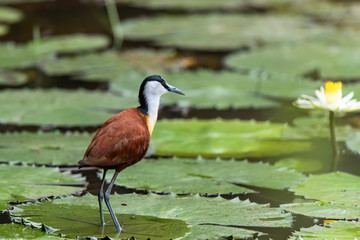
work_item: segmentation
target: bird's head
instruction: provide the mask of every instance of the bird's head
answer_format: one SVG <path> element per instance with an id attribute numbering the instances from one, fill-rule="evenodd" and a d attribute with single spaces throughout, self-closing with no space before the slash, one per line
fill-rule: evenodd
<path id="1" fill-rule="evenodd" d="M 139 101 L 141 105 L 141 107 L 145 108 L 149 107 L 148 105 L 154 103 L 152 102 L 157 102 L 161 95 L 162 95 L 168 92 L 171 92 L 183 95 L 185 95 L 184 92 L 179 89 L 168 84 L 165 79 L 158 75 L 152 75 L 147 77 L 143 80 L 143 81 L 140 87 L 139 94 Z"/>
<path id="2" fill-rule="evenodd" d="M 165 79 L 158 75 L 151 75 L 144 79 L 141 85 L 139 94 L 142 93 L 146 96 L 156 95 L 160 96 L 168 92 L 173 92 L 178 94 L 185 95 L 182 91 L 168 84 Z"/>

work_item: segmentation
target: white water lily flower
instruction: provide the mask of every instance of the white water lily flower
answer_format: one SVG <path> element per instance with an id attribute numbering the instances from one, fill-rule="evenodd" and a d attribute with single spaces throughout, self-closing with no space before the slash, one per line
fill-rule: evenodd
<path id="1" fill-rule="evenodd" d="M 313 109 L 317 108 L 319 109 L 323 109 L 335 112 L 348 112 L 360 110 L 360 102 L 355 99 L 352 99 L 355 93 L 351 92 L 343 98 L 342 96 L 342 82 L 335 82 L 327 81 L 325 84 L 325 90 L 322 86 L 320 90 L 316 90 L 315 93 L 317 98 L 305 95 L 303 95 L 294 102 L 294 105 L 300 108 L 309 109 Z"/>

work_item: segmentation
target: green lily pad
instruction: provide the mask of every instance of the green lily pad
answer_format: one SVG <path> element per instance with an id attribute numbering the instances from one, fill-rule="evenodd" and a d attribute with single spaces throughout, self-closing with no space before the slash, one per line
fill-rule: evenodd
<path id="1" fill-rule="evenodd" d="M 257 8 L 263 8 L 271 6 L 280 4 L 289 3 L 289 0 L 247 0 L 243 1 L 235 0 L 227 1 L 225 2 L 221 0 L 202 1 L 180 0 L 167 1 L 165 0 L 134 0 L 116 0 L 117 3 L 128 4 L 139 7 L 144 7 L 152 9 L 158 9 L 181 10 L 185 10 L 189 11 L 198 10 L 240 10 L 245 9 L 250 7 Z"/>
<path id="2" fill-rule="evenodd" d="M 0 43 L 0 52 L 2 53 L 0 56 L 0 67 L 3 68 L 23 68 L 30 67 L 35 65 L 37 60 L 36 54 L 29 48 L 25 45 L 16 44 L 12 43 Z M 0 30 L 1 32 L 1 28 L 0 26 Z"/>
<path id="3" fill-rule="evenodd" d="M 6 35 L 7 34 L 9 30 L 7 25 L 0 24 L 0 36 Z"/>
<path id="4" fill-rule="evenodd" d="M 0 86 L 8 86 L 12 87 L 24 85 L 27 81 L 27 76 L 24 74 L 19 72 L 9 71 L 0 71 Z"/>
<path id="5" fill-rule="evenodd" d="M 354 240 L 359 238 L 360 232 L 359 227 L 360 229 L 360 222 L 352 222 L 340 221 L 338 222 L 331 223 L 324 226 L 315 226 L 308 228 L 301 228 L 300 231 L 296 231 L 288 240 L 296 240 L 300 239 L 309 240 L 347 240 L 352 239 Z"/>
<path id="6" fill-rule="evenodd" d="M 9 90 L 3 91 L 0 95 L 0 101 L 7 104 L 0 104 L 0 122 L 16 124 L 51 125 L 98 125 L 103 123 L 115 113 L 110 113 L 110 109 L 124 109 L 130 107 L 134 107 L 138 106 L 136 95 L 132 99 L 115 96 L 110 93 L 80 90 L 57 90 L 53 89 L 47 90 L 26 90 Z"/>
<path id="7" fill-rule="evenodd" d="M 227 108 L 231 107 L 238 108 L 268 108 L 280 105 L 274 101 L 265 98 L 255 93 L 257 85 L 259 80 L 253 77 L 241 75 L 237 73 L 205 71 L 205 70 L 194 72 L 176 72 L 169 74 L 164 73 L 165 69 L 175 68 L 175 62 L 169 60 L 171 52 L 164 52 L 144 50 L 130 51 L 119 54 L 111 51 L 97 54 L 84 55 L 72 58 L 63 58 L 53 61 L 46 61 L 42 67 L 43 71 L 47 74 L 54 75 L 71 75 L 76 79 L 88 81 L 110 81 L 110 86 L 111 90 L 122 93 L 125 96 L 133 96 L 137 95 L 142 79 L 140 72 L 148 74 L 152 72 L 156 72 L 169 81 L 169 83 L 183 90 L 187 95 L 183 99 L 178 96 L 169 94 L 162 98 L 162 104 L 177 104 L 181 106 L 189 106 L 203 108 L 209 108 L 213 107 L 222 108 Z"/>
<path id="8" fill-rule="evenodd" d="M 65 195 L 79 191 L 79 187 L 59 186 L 62 184 L 84 184 L 83 178 L 78 175 L 71 175 L 68 173 L 60 173 L 58 169 L 54 168 L 50 168 L 29 166 L 0 165 L 0 190 L 2 194 L 0 196 L 0 209 L 8 209 L 8 201 L 14 202 L 17 201 L 23 201 L 31 199 L 36 199 L 42 197 Z"/>
<path id="9" fill-rule="evenodd" d="M 334 172 L 330 173 L 317 175 L 310 175 L 305 182 L 289 189 L 295 193 L 295 194 L 303 196 L 310 199 L 315 199 L 330 202 L 348 204 L 358 204 L 360 187 L 360 177 L 350 174 L 342 172 Z"/>
<path id="10" fill-rule="evenodd" d="M 0 238 L 3 239 L 10 239 L 15 240 L 20 239 L 18 240 L 26 239 L 47 240 L 45 239 L 56 240 L 60 240 L 64 238 L 57 237 L 53 235 L 46 234 L 45 232 L 27 227 L 19 224 L 12 223 L 10 224 L 0 224 Z"/>
<path id="11" fill-rule="evenodd" d="M 116 194 L 111 196 L 111 202 L 118 218 L 124 223 L 124 230 L 128 229 L 131 234 L 140 233 L 143 235 L 138 237 L 145 240 L 149 237 L 153 239 L 164 239 L 165 235 L 161 236 L 162 232 L 157 231 L 159 237 L 154 236 L 147 236 L 147 229 L 140 224 L 132 226 L 129 217 L 133 215 L 137 218 L 149 216 L 158 218 L 162 218 L 164 222 L 171 220 L 180 220 L 190 224 L 190 228 L 195 227 L 195 231 L 187 235 L 188 239 L 198 239 L 197 233 L 204 236 L 204 232 L 199 233 L 199 225 L 206 224 L 209 229 L 213 226 L 208 224 L 214 224 L 224 226 L 253 226 L 290 227 L 291 215 L 287 214 L 276 208 L 271 208 L 267 205 L 261 205 L 245 201 L 241 201 L 237 198 L 230 201 L 220 197 L 214 198 L 206 198 L 197 196 L 185 197 L 177 197 L 173 195 L 158 195 L 154 194 L 142 195 L 132 194 L 118 195 Z M 80 198 L 72 197 L 57 199 L 51 202 L 43 202 L 36 204 L 28 204 L 20 207 L 11 212 L 12 216 L 22 217 L 29 221 L 39 223 L 43 223 L 53 228 L 61 229 L 55 233 L 60 232 L 67 235 L 87 235 L 97 236 L 101 230 L 93 227 L 100 224 L 98 218 L 98 206 L 97 197 L 90 195 L 86 195 Z M 106 221 L 109 221 L 110 225 L 105 227 L 106 232 L 114 232 L 113 226 L 108 214 L 106 214 Z M 231 227 L 227 228 L 223 227 L 222 236 L 228 236 L 234 232 Z M 238 237 L 249 237 L 256 232 L 243 229 L 244 235 Z M 77 226 L 78 233 L 74 233 L 73 226 Z M 182 233 L 184 237 L 187 230 L 183 228 Z M 134 226 L 138 231 L 130 232 Z M 128 236 L 125 231 L 124 234 L 119 236 L 123 237 Z M 213 235 L 207 235 L 206 238 L 211 238 Z M 91 233 L 88 229 L 93 229 Z M 210 230 L 210 234 L 215 230 Z M 225 231 L 229 228 L 229 232 Z M 140 232 L 142 228 L 144 231 Z"/>
<path id="12" fill-rule="evenodd" d="M 137 94 L 137 88 L 140 86 L 143 76 L 136 80 L 131 76 L 134 75 L 137 77 L 143 73 L 144 75 L 148 74 L 161 73 L 168 69 L 174 68 L 177 62 L 170 59 L 174 56 L 174 52 L 170 51 L 157 51 L 146 49 L 138 49 L 136 50 L 130 50 L 119 53 L 112 51 L 108 51 L 83 55 L 72 57 L 64 57 L 45 62 L 41 66 L 42 70 L 47 74 L 53 76 L 66 75 L 70 75 L 79 80 L 92 81 L 114 81 L 119 83 L 119 89 L 128 88 L 131 82 L 135 82 L 137 87 L 135 89 Z"/>
<path id="13" fill-rule="evenodd" d="M 73 34 L 71 35 L 65 35 L 55 36 L 44 38 L 40 40 L 29 43 L 29 48 L 33 50 L 37 54 L 41 55 L 42 54 L 47 54 L 55 52 L 56 53 L 75 53 L 105 48 L 109 45 L 110 41 L 106 36 L 102 35 Z"/>
<path id="14" fill-rule="evenodd" d="M 90 143 L 92 138 L 92 134 L 85 134 L 87 133 L 80 134 L 76 133 L 70 134 L 62 134 L 58 132 L 46 133 L 42 133 L 40 132 L 36 134 L 25 132 L 20 133 L 6 133 L 0 135 L 0 161 L 7 162 L 21 162 L 41 164 L 64 165 L 76 165 L 78 160 L 82 159 L 87 147 Z"/>
<path id="15" fill-rule="evenodd" d="M 306 151 L 311 149 L 311 143 L 288 140 L 282 139 L 282 133 L 288 126 L 284 124 L 275 124 L 267 122 L 244 121 L 230 120 L 217 120 L 213 121 L 205 120 L 193 120 L 189 121 L 179 120 L 164 120 L 157 123 L 151 141 L 155 149 L 156 155 L 163 156 L 173 155 L 185 157 L 195 157 L 199 155 L 212 158 L 214 157 L 233 158 L 275 156 L 302 151 Z"/>
<path id="16" fill-rule="evenodd" d="M 256 92 L 257 86 L 260 80 L 251 76 L 225 71 L 217 72 L 202 70 L 201 71 L 191 72 L 175 72 L 168 74 L 164 74 L 163 77 L 168 80 L 171 85 L 173 85 L 182 90 L 186 93 L 186 97 L 180 98 L 176 95 L 168 94 L 162 98 L 162 102 L 168 104 L 176 104 L 183 107 L 211 108 L 226 109 L 231 107 L 234 108 L 271 108 L 279 106 L 279 103 L 261 96 Z"/>
<path id="17" fill-rule="evenodd" d="M 264 71 L 272 75 L 276 75 L 291 77 L 301 77 L 315 73 L 325 79 L 358 79 L 360 75 L 360 71 L 357 64 L 360 59 L 360 49 L 355 40 L 351 39 L 347 41 L 324 41 L 324 40 L 293 45 L 284 45 L 267 47 L 246 53 L 242 52 L 232 54 L 226 58 L 225 62 L 227 66 L 237 69 L 246 69 L 256 71 Z M 353 34 L 357 39 L 358 34 Z"/>
<path id="18" fill-rule="evenodd" d="M 117 180 L 118 184 L 133 188 L 150 190 L 160 192 L 191 193 L 208 193 L 213 194 L 218 193 L 222 194 L 231 193 L 249 193 L 254 191 L 248 188 L 237 185 L 236 184 L 274 189 L 283 189 L 304 181 L 305 177 L 297 172 L 277 168 L 268 164 L 260 163 L 250 163 L 246 161 L 236 161 L 192 159 L 156 159 L 150 160 L 146 159 L 123 171 L 119 176 Z M 111 174 L 108 174 L 108 180 L 112 178 Z"/>
<path id="19" fill-rule="evenodd" d="M 15 8 L 8 7 L 2 6 L 0 6 L 0 22 L 5 23 L 15 23 L 20 21 L 23 17 L 23 13 Z"/>
<path id="20" fill-rule="evenodd" d="M 284 204 L 280 206 L 285 210 L 294 213 L 312 217 L 330 219 L 358 219 L 360 212 L 360 207 L 356 205 L 344 204 L 338 203 L 316 202 L 310 202 L 308 203 L 300 203 Z"/>
<path id="21" fill-rule="evenodd" d="M 264 44 L 290 42 L 298 42 L 310 38 L 321 36 L 329 32 L 330 28 L 315 24 L 300 16 L 270 15 L 258 16 L 260 15 L 248 15 L 244 16 L 236 14 L 210 14 L 206 15 L 193 15 L 163 16 L 148 18 L 141 18 L 126 20 L 121 27 L 127 40 L 150 40 L 161 46 L 172 46 L 189 49 L 210 50 L 216 51 L 223 50 L 232 50 L 247 46 L 255 46 L 260 44 Z"/>
<path id="22" fill-rule="evenodd" d="M 262 96 L 266 96 L 271 97 L 277 99 L 294 100 L 299 97 L 303 94 L 308 95 L 314 95 L 314 90 L 319 89 L 322 83 L 315 81 L 311 81 L 306 79 L 298 78 L 286 78 L 282 76 L 275 76 L 277 77 L 266 78 L 262 80 L 259 80 L 258 85 L 257 93 Z"/>
<path id="23" fill-rule="evenodd" d="M 74 35 L 53 36 L 25 44 L 3 43 L 0 44 L 0 50 L 2 53 L 0 56 L 0 67 L 5 68 L 22 68 L 31 67 L 44 61 L 48 61 L 51 55 L 58 53 L 76 53 L 106 48 L 109 44 L 109 40 L 106 36 L 99 35 L 72 34 Z"/>

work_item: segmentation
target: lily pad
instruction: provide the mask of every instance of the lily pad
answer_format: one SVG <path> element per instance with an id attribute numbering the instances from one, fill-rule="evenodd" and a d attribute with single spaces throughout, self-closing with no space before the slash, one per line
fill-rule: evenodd
<path id="1" fill-rule="evenodd" d="M 110 86 L 111 90 L 122 93 L 125 96 L 135 96 L 141 83 L 142 79 L 140 72 L 148 74 L 156 72 L 169 81 L 169 83 L 181 89 L 187 94 L 185 98 L 180 98 L 176 96 L 167 95 L 162 98 L 162 103 L 167 104 L 177 104 L 180 106 L 189 106 L 201 108 L 227 108 L 231 107 L 238 108 L 268 108 L 280 105 L 274 101 L 265 98 L 255 93 L 259 79 L 230 72 L 215 72 L 211 71 L 183 72 L 164 73 L 165 71 L 176 67 L 176 62 L 170 60 L 170 52 L 143 50 L 137 51 L 129 51 L 119 54 L 111 51 L 98 54 L 85 55 L 72 58 L 63 58 L 53 61 L 46 61 L 42 67 L 46 74 L 55 75 L 71 75 L 76 79 L 88 81 L 110 81 Z"/>
<path id="2" fill-rule="evenodd" d="M 21 162 L 41 164 L 64 165 L 76 165 L 78 160 L 82 159 L 87 147 L 91 141 L 93 135 L 84 133 L 82 134 L 75 133 L 69 134 L 62 134 L 58 132 L 46 133 L 40 132 L 36 134 L 25 132 L 21 133 L 6 133 L 0 135 L 0 161 L 7 162 Z"/>
<path id="3" fill-rule="evenodd" d="M 131 40 L 152 40 L 156 45 L 167 46 L 172 46 L 189 49 L 221 51 L 234 50 L 246 46 L 256 46 L 260 44 L 264 44 L 290 42 L 298 42 L 310 38 L 321 36 L 329 32 L 330 28 L 318 25 L 301 16 L 271 15 L 266 15 L 262 16 L 256 15 L 248 15 L 244 16 L 236 14 L 209 14 L 207 15 L 193 15 L 161 16 L 149 18 L 144 17 L 125 21 L 122 27 L 126 39 Z"/>
<path id="4" fill-rule="evenodd" d="M 0 86 L 12 87 L 24 85 L 27 81 L 27 76 L 24 74 L 19 72 L 9 71 L 0 71 Z"/>
<path id="5" fill-rule="evenodd" d="M 287 44 L 278 46 L 267 47 L 246 53 L 242 52 L 232 54 L 226 58 L 225 62 L 227 66 L 237 69 L 246 69 L 256 71 L 264 71 L 272 75 L 277 75 L 291 77 L 300 77 L 313 74 L 318 75 L 323 79 L 359 79 L 360 71 L 357 64 L 360 59 L 360 49 L 355 40 L 351 39 L 347 41 L 342 40 L 330 41 L 326 41 L 322 40 L 313 42 L 309 42 L 296 45 Z M 353 35 L 358 37 L 358 34 Z"/>
<path id="6" fill-rule="evenodd" d="M 170 84 L 175 86 L 184 91 L 187 95 L 183 98 L 169 94 L 162 97 L 162 102 L 168 104 L 176 104 L 183 107 L 212 108 L 222 109 L 233 108 L 273 108 L 279 106 L 279 103 L 264 97 L 257 93 L 257 89 L 260 79 L 251 76 L 225 71 L 218 72 L 203 70 L 194 72 L 187 71 L 179 72 L 175 72 L 168 74 L 164 74 L 163 77 L 168 80 Z"/>
<path id="7" fill-rule="evenodd" d="M 261 205 L 245 201 L 241 201 L 237 198 L 229 201 L 220 197 L 214 198 L 206 198 L 197 196 L 185 197 L 177 197 L 173 195 L 158 195 L 154 194 L 142 195 L 132 194 L 118 195 L 116 194 L 111 196 L 111 201 L 118 218 L 124 223 L 124 231 L 129 227 L 129 232 L 133 235 L 140 233 L 143 235 L 138 237 L 145 240 L 149 237 L 153 239 L 165 239 L 161 232 L 157 231 L 158 237 L 149 235 L 145 232 L 150 230 L 140 224 L 131 226 L 131 219 L 128 218 L 133 215 L 135 219 L 148 216 L 165 219 L 162 222 L 169 222 L 170 219 L 184 221 L 190 225 L 190 229 L 195 226 L 195 231 L 187 235 L 188 239 L 197 239 L 199 232 L 199 226 L 206 224 L 209 230 L 213 225 L 208 224 L 213 224 L 223 226 L 253 226 L 290 227 L 291 215 L 287 214 L 276 208 L 271 208 L 267 205 Z M 87 235 L 98 236 L 100 231 L 93 226 L 100 225 L 98 217 L 98 206 L 97 197 L 90 195 L 86 195 L 80 198 L 72 197 L 57 199 L 51 202 L 42 202 L 35 205 L 29 204 L 20 207 L 11 212 L 12 216 L 22 217 L 29 221 L 39 223 L 43 223 L 55 229 L 61 229 L 55 233 L 60 232 L 67 235 Z M 230 236 L 233 232 L 232 227 L 226 228 L 224 227 L 221 233 L 222 236 Z M 112 223 L 107 213 L 105 221 L 110 221 L 110 227 L 105 227 L 105 231 L 112 232 L 114 231 Z M 248 237 L 253 235 L 255 231 L 247 230 L 243 229 L 244 235 L 238 237 Z M 206 238 L 215 237 L 209 234 L 215 231 L 210 229 Z M 79 232 L 75 234 L 73 226 L 78 226 Z M 187 230 L 183 228 L 181 236 L 184 236 Z M 126 232 L 120 237 L 127 237 Z M 202 237 L 207 233 L 201 232 Z M 139 230 L 130 232 L 134 228 Z M 88 231 L 93 228 L 92 232 Z M 144 231 L 140 232 L 142 228 Z"/>
<path id="8" fill-rule="evenodd" d="M 157 51 L 146 49 L 139 49 L 135 50 L 130 50 L 119 53 L 112 51 L 108 51 L 83 55 L 72 57 L 63 57 L 42 63 L 41 68 L 47 74 L 53 76 L 66 75 L 70 75 L 79 80 L 92 81 L 117 81 L 119 86 L 118 89 L 120 90 L 124 88 L 132 87 L 131 82 L 135 82 L 137 87 L 135 89 L 137 94 L 137 88 L 140 86 L 143 76 L 136 80 L 132 79 L 132 75 L 150 74 L 160 74 L 167 69 L 174 68 L 177 63 L 171 59 L 174 55 L 174 52 L 170 51 Z"/>
<path id="9" fill-rule="evenodd" d="M 285 204 L 280 206 L 285 210 L 294 213 L 312 217 L 330 219 L 358 219 L 360 212 L 360 207 L 356 205 L 338 203 L 316 202 L 310 202 L 306 203 L 299 203 Z"/>
<path id="10" fill-rule="evenodd" d="M 340 221 L 338 222 L 330 223 L 323 226 L 315 226 L 308 228 L 301 228 L 300 231 L 296 231 L 288 240 L 296 240 L 300 239 L 309 240 L 347 240 L 352 239 L 354 240 L 359 238 L 360 232 L 359 227 L 360 229 L 360 222 L 352 222 Z"/>
<path id="11" fill-rule="evenodd" d="M 25 44 L 16 44 L 9 42 L 0 44 L 0 50 L 2 53 L 0 56 L 0 67 L 5 68 L 23 68 L 35 66 L 46 59 L 48 61 L 52 54 L 61 53 L 77 53 L 106 48 L 109 44 L 109 40 L 107 37 L 100 35 L 95 35 L 76 34 L 72 35 L 53 36 Z"/>
<path id="12" fill-rule="evenodd" d="M 0 189 L 1 193 L 0 200 L 0 209 L 8 209 L 8 201 L 14 202 L 19 201 L 23 201 L 31 199 L 35 199 L 43 197 L 64 195 L 77 192 L 81 189 L 78 187 L 61 186 L 59 185 L 74 184 L 84 184 L 83 178 L 78 175 L 71 175 L 68 173 L 60 173 L 57 168 L 51 168 L 28 166 L 0 165 Z"/>
<path id="13" fill-rule="evenodd" d="M 218 193 L 222 194 L 231 193 L 248 193 L 255 192 L 247 187 L 240 186 L 236 184 L 259 187 L 274 189 L 284 189 L 301 182 L 306 178 L 297 172 L 277 168 L 268 164 L 260 163 L 250 163 L 246 161 L 236 161 L 192 159 L 146 159 L 127 169 L 122 172 L 117 179 L 118 184 L 133 188 L 142 189 L 160 192 L 191 193 L 208 193 L 213 194 Z M 109 173 L 108 180 L 112 177 Z"/>
<path id="14" fill-rule="evenodd" d="M 152 9 L 184 10 L 188 11 L 201 10 L 240 10 L 248 8 L 263 8 L 271 6 L 280 4 L 289 3 L 289 0 L 241 0 L 243 1 L 235 0 L 227 1 L 225 2 L 221 0 L 201 1 L 183 0 L 185 1 L 179 0 L 168 1 L 164 0 L 130 0 L 116 0 L 117 3 L 128 4 L 139 7 L 144 7 Z"/>
<path id="15" fill-rule="evenodd" d="M 105 48 L 109 45 L 110 41 L 106 36 L 102 35 L 75 34 L 70 35 L 64 35 L 47 37 L 40 40 L 29 43 L 29 48 L 33 50 L 37 54 L 47 54 L 55 52 L 56 53 L 75 53 Z"/>
<path id="16" fill-rule="evenodd" d="M 330 202 L 348 204 L 358 204 L 359 199 L 360 185 L 360 177 L 350 174 L 342 172 L 334 172 L 330 173 L 317 175 L 310 175 L 305 182 L 289 189 L 298 195 L 301 195 L 307 198 L 320 200 Z"/>
<path id="17" fill-rule="evenodd" d="M 0 36 L 5 35 L 7 34 L 9 30 L 7 25 L 0 24 Z"/>
<path id="18" fill-rule="evenodd" d="M 0 22 L 5 23 L 9 23 L 9 24 L 18 22 L 19 21 L 23 18 L 23 16 L 22 12 L 14 8 L 2 6 L 0 6 Z"/>
<path id="19" fill-rule="evenodd" d="M 7 104 L 1 104 L 0 109 L 1 114 L 0 121 L 4 123 L 20 124 L 25 125 L 75 125 L 79 126 L 90 125 L 100 125 L 113 115 L 110 111 L 111 108 L 113 111 L 138 106 L 137 99 L 137 95 L 132 98 L 126 98 L 115 96 L 110 93 L 102 92 L 79 90 L 57 90 L 53 89 L 47 90 L 9 90 L 3 91 L 0 95 L 0 101 Z"/>
<path id="20" fill-rule="evenodd" d="M 0 224 L 0 238 L 3 239 L 10 239 L 15 240 L 20 239 L 18 240 L 26 239 L 47 240 L 45 239 L 54 240 L 59 240 L 63 239 L 63 238 L 52 235 L 46 234 L 45 232 L 27 227 L 19 224 L 12 223 L 10 224 Z"/>
<path id="21" fill-rule="evenodd" d="M 153 133 L 152 141 L 156 154 L 160 156 L 164 156 L 173 155 L 185 157 L 196 157 L 200 155 L 204 157 L 242 158 L 247 157 L 254 157 L 275 156 L 302 151 L 306 151 L 311 149 L 311 143 L 288 140 L 282 139 L 282 133 L 288 126 L 284 124 L 275 124 L 267 122 L 244 121 L 232 120 L 193 120 L 189 121 L 179 120 L 163 120 L 157 124 Z"/>

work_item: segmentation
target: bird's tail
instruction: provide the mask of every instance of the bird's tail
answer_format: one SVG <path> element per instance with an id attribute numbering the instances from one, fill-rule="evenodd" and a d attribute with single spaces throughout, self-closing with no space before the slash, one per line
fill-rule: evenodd
<path id="1" fill-rule="evenodd" d="M 85 163 L 84 159 L 83 159 L 79 161 L 78 160 L 79 168 L 79 169 L 83 167 L 85 167 L 89 166 L 89 165 Z"/>

